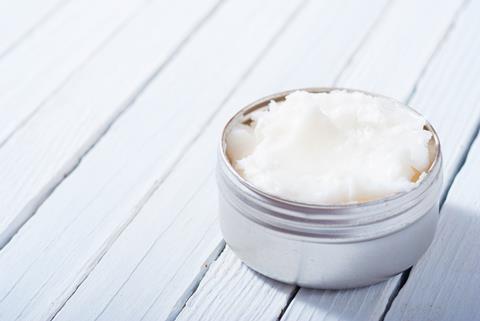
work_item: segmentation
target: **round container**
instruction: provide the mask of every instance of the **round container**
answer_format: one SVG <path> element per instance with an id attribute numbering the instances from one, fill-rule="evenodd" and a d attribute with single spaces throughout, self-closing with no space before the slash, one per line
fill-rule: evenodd
<path id="1" fill-rule="evenodd" d="M 217 170 L 217 180 L 219 188 L 220 219 L 221 229 L 226 242 L 241 260 L 253 269 L 271 278 L 288 283 L 306 287 L 328 289 L 342 289 L 368 285 L 382 281 L 405 270 L 417 262 L 430 245 L 436 229 L 439 210 L 439 198 L 442 182 L 442 160 L 438 135 L 429 123 L 424 126 L 434 135 L 431 142 L 435 157 L 423 180 L 412 190 L 373 201 L 335 205 L 320 205 L 289 201 L 261 191 L 240 176 L 232 166 L 226 154 L 226 137 L 233 126 L 239 122 L 248 122 L 250 113 L 260 108 L 265 108 L 271 100 L 281 101 L 294 90 L 273 95 L 254 102 L 241 110 L 227 123 L 222 134 Z M 302 90 L 315 93 L 332 91 L 337 88 L 311 88 Z M 377 95 L 358 91 L 371 96 L 382 97 Z M 398 102 L 404 108 L 410 108 Z"/>

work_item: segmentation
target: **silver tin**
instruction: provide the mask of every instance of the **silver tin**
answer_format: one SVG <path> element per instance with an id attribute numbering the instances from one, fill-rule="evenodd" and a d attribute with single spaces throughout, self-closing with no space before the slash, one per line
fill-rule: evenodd
<path id="1" fill-rule="evenodd" d="M 217 168 L 217 180 L 219 188 L 220 222 L 222 233 L 228 245 L 245 264 L 262 274 L 277 280 L 306 287 L 328 289 L 340 289 L 364 286 L 382 281 L 405 270 L 417 262 L 430 245 L 436 229 L 439 211 L 439 198 L 442 182 L 442 159 L 438 135 L 429 123 L 425 127 L 433 133 L 432 145 L 435 156 L 425 178 L 413 189 L 404 193 L 399 193 L 383 199 L 359 203 L 336 205 L 319 205 L 294 202 L 270 195 L 258 189 L 240 176 L 232 166 L 226 154 L 226 137 L 233 126 L 239 122 L 248 121 L 250 112 L 266 107 L 271 100 L 282 101 L 292 90 L 265 97 L 245 107 L 232 117 L 223 130 Z M 304 90 L 311 92 L 327 92 L 340 88 L 309 88 Z M 383 97 L 362 91 L 358 91 L 372 96 Z M 398 102 L 404 108 L 410 108 Z M 343 89 L 351 92 L 356 90 Z"/>

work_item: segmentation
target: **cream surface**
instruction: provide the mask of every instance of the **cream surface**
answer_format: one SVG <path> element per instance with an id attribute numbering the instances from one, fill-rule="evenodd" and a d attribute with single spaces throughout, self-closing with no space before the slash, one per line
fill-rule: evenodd
<path id="1" fill-rule="evenodd" d="M 338 204 L 373 200 L 412 189 L 421 180 L 431 161 L 429 142 L 432 136 L 431 132 L 423 129 L 425 122 L 423 118 L 398 104 L 389 100 L 355 92 L 337 91 L 316 94 L 299 91 L 287 96 L 285 101 L 276 103 L 272 101 L 267 108 L 250 114 L 251 120 L 235 126 L 227 136 L 227 154 L 233 165 L 240 175 L 262 191 L 290 200 L 318 204 Z"/>

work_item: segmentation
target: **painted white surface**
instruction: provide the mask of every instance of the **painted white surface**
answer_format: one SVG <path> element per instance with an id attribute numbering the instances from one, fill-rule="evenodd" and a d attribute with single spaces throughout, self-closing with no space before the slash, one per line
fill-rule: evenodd
<path id="1" fill-rule="evenodd" d="M 288 304 L 284 320 L 378 320 L 398 283 L 399 277 L 371 287 L 347 291 L 298 290 L 260 276 L 241 264 L 228 248 L 224 251 L 217 220 L 214 172 L 218 134 L 226 118 L 245 103 L 269 93 L 294 87 L 332 85 L 357 87 L 405 99 L 434 123 L 442 140 L 447 182 L 453 179 L 480 121 L 479 75 L 478 2 L 462 4 L 460 0 L 419 2 L 376 0 L 367 6 L 357 1 L 224 1 L 212 11 L 217 1 L 142 1 L 96 2 L 70 0 L 57 7 L 52 0 L 33 13 L 9 7 L 9 28 L 0 45 L 13 48 L 0 58 L 0 137 L 0 166 L 2 210 L 0 216 L 0 233 L 4 244 L 24 221 L 29 220 L 0 252 L 0 320 L 174 320 L 178 314 L 179 320 L 276 320 Z M 444 320 L 474 318 L 479 260 L 469 254 L 477 242 L 476 215 L 479 211 L 474 184 L 480 163 L 477 143 L 445 205 L 441 231 L 432 250 L 413 271 L 409 280 L 392 307 L 386 319 Z M 21 76 L 31 70 L 31 79 Z"/>
<path id="2" fill-rule="evenodd" d="M 464 0 L 441 1 L 429 0 L 420 1 L 409 0 L 405 1 L 393 1 L 389 11 L 385 14 L 375 30 L 364 44 L 362 49 L 354 58 L 350 66 L 337 81 L 336 85 L 355 88 L 357 87 L 386 95 L 401 100 L 406 100 L 413 90 L 412 83 L 420 77 L 429 60 L 441 45 L 458 11 L 464 5 Z"/>
<path id="3" fill-rule="evenodd" d="M 15 47 L 19 43 L 35 31 L 37 27 L 50 18 L 66 4 L 70 0 L 47 0 L 43 1 L 29 0 L 18 0 L 14 1 L 4 1 L 0 2 L 0 58 Z"/>
<path id="4" fill-rule="evenodd" d="M 28 122 L 28 126 L 24 126 L 12 135 L 0 150 L 0 176 L 2 183 L 0 194 L 3 205 L 0 217 L 0 248 L 33 213 L 50 192 L 76 165 L 87 150 L 100 138 L 102 134 L 135 97 L 148 80 L 169 57 L 209 11 L 215 0 L 208 3 L 199 3 L 198 8 L 194 9 L 189 1 L 178 1 L 175 6 L 159 1 L 154 2 L 137 16 L 83 67 L 63 85 L 61 90 L 46 101 L 40 112 L 36 113 Z M 144 37 L 137 37 L 140 32 Z"/>
<path id="5" fill-rule="evenodd" d="M 65 84 L 66 79 L 73 76 L 72 74 L 88 61 L 113 35 L 124 27 L 128 19 L 137 14 L 139 9 L 146 6 L 146 0 L 97 1 L 93 0 L 71 0 L 61 7 L 52 17 L 36 28 L 34 32 L 27 37 L 0 59 L 0 146 L 39 108 L 47 104 L 48 99 Z"/>
<path id="6" fill-rule="evenodd" d="M 41 320 L 52 317 L 91 270 L 118 235 L 135 215 L 153 189 L 159 185 L 184 149 L 235 87 L 271 40 L 288 20 L 300 3 L 291 1 L 279 2 L 274 0 L 266 2 L 251 1 L 248 5 L 241 1 L 226 3 L 194 34 L 129 110 L 125 112 L 75 170 L 46 201 L 32 218 L 0 253 L 0 284 L 1 310 L 7 319 Z M 158 20 L 158 7 L 150 15 L 140 16 L 132 24 L 132 33 L 137 34 L 150 24 L 150 28 L 177 19 L 178 13 L 164 11 L 165 15 L 172 14 L 172 19 Z M 118 319 L 144 315 L 149 302 L 145 300 L 143 306 L 138 305 L 127 314 L 117 309 Z M 161 47 L 142 50 L 148 57 L 162 53 Z M 148 61 L 141 54 L 136 61 L 144 64 Z M 157 289 L 152 287 L 150 299 L 154 301 Z M 159 226 L 151 225 L 157 238 Z M 153 44 L 166 43 L 160 36 Z M 46 117 L 46 109 L 42 109 L 38 116 Z M 177 205 L 183 207 L 187 199 L 183 198 Z M 131 60 L 131 69 L 140 67 Z M 248 29 L 243 23 L 250 18 Z M 192 77 L 192 69 L 200 76 Z M 104 99 L 112 99 L 111 91 Z M 129 77 L 119 77 L 129 83 Z M 88 317 L 83 307 L 81 315 Z M 209 254 L 201 257 L 202 264 Z M 132 257 L 126 261 L 136 264 Z M 95 307 L 89 309 L 94 317 Z M 205 59 L 216 57 L 206 64 Z M 183 257 L 187 252 L 177 251 Z M 211 253 L 212 247 L 204 247 Z M 236 56 L 234 66 L 231 58 Z M 96 307 L 103 308 L 100 301 Z M 100 106 L 96 102 L 91 108 Z M 122 309 L 130 306 L 122 304 Z M 179 197 L 187 196 L 180 192 Z"/>

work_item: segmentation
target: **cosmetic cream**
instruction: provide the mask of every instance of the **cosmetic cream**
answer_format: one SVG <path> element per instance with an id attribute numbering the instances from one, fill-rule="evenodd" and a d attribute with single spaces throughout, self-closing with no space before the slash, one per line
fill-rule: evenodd
<path id="1" fill-rule="evenodd" d="M 424 128 L 426 119 L 391 100 L 362 93 L 337 90 L 326 93 L 311 93 L 304 91 L 296 91 L 286 96 L 284 101 L 280 102 L 271 101 L 266 108 L 258 110 L 251 114 L 248 123 L 240 123 L 233 127 L 227 138 L 227 153 L 236 170 L 244 178 L 262 191 L 290 200 L 318 204 L 337 204 L 368 201 L 411 190 L 422 179 L 432 160 L 429 144 L 433 134 Z"/>

